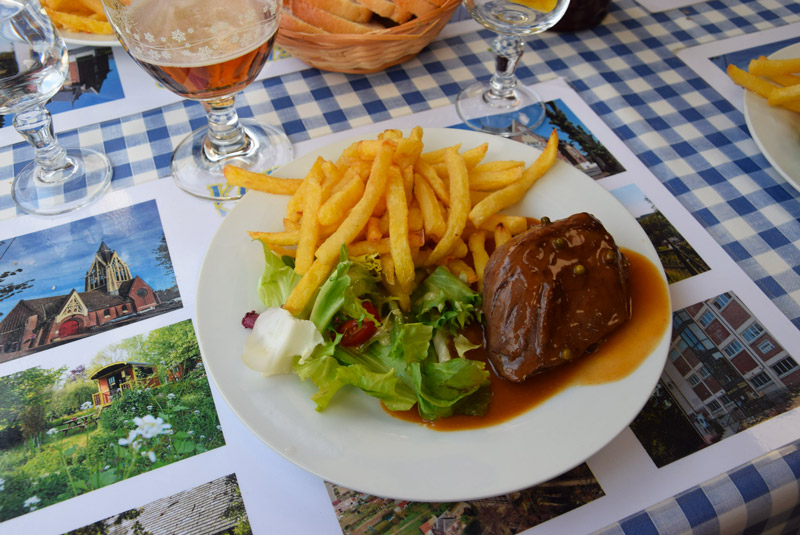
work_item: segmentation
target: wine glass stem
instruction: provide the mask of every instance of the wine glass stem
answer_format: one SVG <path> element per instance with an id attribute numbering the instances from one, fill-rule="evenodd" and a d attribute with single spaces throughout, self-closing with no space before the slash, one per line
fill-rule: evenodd
<path id="1" fill-rule="evenodd" d="M 208 159 L 215 162 L 251 151 L 251 142 L 240 122 L 235 107 L 235 96 L 231 95 L 217 100 L 202 102 L 208 116 L 208 133 L 203 150 Z"/>
<path id="2" fill-rule="evenodd" d="M 13 123 L 16 130 L 34 147 L 34 160 L 37 168 L 35 177 L 39 180 L 46 183 L 53 183 L 63 181 L 65 177 L 69 175 L 68 169 L 75 164 L 67 157 L 65 149 L 58 144 L 55 138 L 50 113 L 44 106 L 37 104 L 15 114 Z"/>
<path id="3" fill-rule="evenodd" d="M 496 56 L 495 63 L 495 72 L 490 82 L 490 90 L 485 96 L 486 102 L 506 105 L 512 105 L 518 99 L 514 92 L 517 82 L 515 71 L 517 65 L 523 52 L 523 42 L 519 37 L 507 35 L 500 35 L 493 41 L 493 48 Z"/>

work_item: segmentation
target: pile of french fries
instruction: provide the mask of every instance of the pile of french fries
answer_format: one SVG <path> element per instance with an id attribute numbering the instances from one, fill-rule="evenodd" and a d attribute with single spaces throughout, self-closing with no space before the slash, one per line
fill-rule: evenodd
<path id="1" fill-rule="evenodd" d="M 456 276 L 480 289 L 483 281 L 483 271 L 491 250 L 528 228 L 528 218 L 501 214 L 501 210 L 521 200 L 528 190 L 553 164 L 557 155 L 558 137 L 554 129 L 542 154 L 528 168 L 523 161 L 483 161 L 488 149 L 487 142 L 460 152 L 460 145 L 424 152 L 423 128 L 415 127 L 406 138 L 399 130 L 386 130 L 375 139 L 358 141 L 347 147 L 335 162 L 318 157 L 305 178 L 281 178 L 253 172 L 229 165 L 225 169 L 226 180 L 232 185 L 277 194 L 290 195 L 282 232 L 249 231 L 251 238 L 260 240 L 276 254 L 294 257 L 296 272 L 303 276 L 283 307 L 294 314 L 301 312 L 338 261 L 341 245 L 346 244 L 351 257 L 376 253 L 380 256 L 384 284 L 389 294 L 395 296 L 403 309 L 408 310 L 417 267 L 444 265 Z"/>
<path id="2" fill-rule="evenodd" d="M 112 28 L 106 17 L 101 0 L 42 0 L 42 6 L 57 27 L 71 31 L 105 35 L 113 34 Z"/>
<path id="3" fill-rule="evenodd" d="M 733 65 L 728 65 L 727 72 L 730 77 L 736 84 L 757 94 L 767 99 L 769 104 L 773 106 L 781 106 L 790 110 L 800 113 L 800 58 L 782 59 L 770 59 L 763 56 L 756 59 L 751 60 L 746 71 Z"/>

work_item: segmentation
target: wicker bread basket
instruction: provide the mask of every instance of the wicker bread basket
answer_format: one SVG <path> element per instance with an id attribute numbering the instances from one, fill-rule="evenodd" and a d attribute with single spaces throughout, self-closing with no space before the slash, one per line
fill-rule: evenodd
<path id="1" fill-rule="evenodd" d="M 293 56 L 318 69 L 337 72 L 363 74 L 377 72 L 406 61 L 414 57 L 438 35 L 460 4 L 462 0 L 446 0 L 441 6 L 427 14 L 390 28 L 362 34 L 313 34 L 294 31 L 281 26 L 278 33 L 276 43 Z"/>

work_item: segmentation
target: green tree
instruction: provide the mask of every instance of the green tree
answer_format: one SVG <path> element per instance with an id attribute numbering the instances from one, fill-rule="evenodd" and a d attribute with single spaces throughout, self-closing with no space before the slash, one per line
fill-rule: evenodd
<path id="1" fill-rule="evenodd" d="M 49 369 L 34 367 L 21 372 L 0 378 L 0 423 L 3 427 L 20 423 L 25 439 L 33 437 L 43 430 L 46 424 L 46 411 L 52 400 L 56 386 L 61 380 L 67 368 Z"/>
<path id="2" fill-rule="evenodd" d="M 151 332 L 144 341 L 142 349 L 149 357 L 150 361 L 160 366 L 172 368 L 178 366 L 183 366 L 188 370 L 192 369 L 197 358 L 200 354 L 199 347 L 191 320 L 186 320 Z"/>

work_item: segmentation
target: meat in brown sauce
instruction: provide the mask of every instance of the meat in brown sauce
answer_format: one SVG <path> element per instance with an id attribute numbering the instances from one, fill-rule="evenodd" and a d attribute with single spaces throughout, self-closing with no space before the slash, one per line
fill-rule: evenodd
<path id="1" fill-rule="evenodd" d="M 541 224 L 514 238 L 495 250 L 486 265 L 483 292 L 483 311 L 485 316 L 486 346 L 489 359 L 498 374 L 516 383 L 526 378 L 579 357 L 630 318 L 631 312 L 627 261 L 601 223 L 589 213 L 579 213 L 562 220 Z"/>

